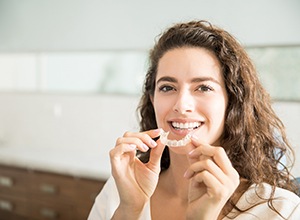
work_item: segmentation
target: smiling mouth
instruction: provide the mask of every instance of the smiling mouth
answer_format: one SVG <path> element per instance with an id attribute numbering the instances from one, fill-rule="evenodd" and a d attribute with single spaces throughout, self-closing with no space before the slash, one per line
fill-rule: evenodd
<path id="1" fill-rule="evenodd" d="M 200 122 L 189 122 L 185 123 L 177 122 L 171 122 L 171 125 L 174 129 L 179 130 L 192 130 L 196 129 L 200 127 L 202 123 Z"/>
<path id="2" fill-rule="evenodd" d="M 166 132 L 162 130 L 160 136 L 161 143 L 168 146 L 169 147 L 179 147 L 184 146 L 191 142 L 191 134 L 189 133 L 183 138 L 180 140 L 172 140 L 168 139 L 169 132 Z M 204 122 L 199 122 L 201 121 L 195 122 L 184 122 L 186 123 L 180 122 L 171 121 L 169 122 L 173 129 L 180 131 L 192 131 L 199 128 L 200 126 L 204 124 Z"/>

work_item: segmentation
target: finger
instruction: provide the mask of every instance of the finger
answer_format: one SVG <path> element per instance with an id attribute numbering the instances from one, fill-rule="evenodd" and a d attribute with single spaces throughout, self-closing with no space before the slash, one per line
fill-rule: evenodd
<path id="1" fill-rule="evenodd" d="M 193 177 L 195 175 L 200 172 L 206 171 L 210 172 L 213 176 L 215 176 L 217 180 L 223 184 L 225 184 L 227 180 L 227 177 L 219 167 L 210 159 L 206 159 L 197 162 L 191 165 L 187 170 L 184 175 L 185 178 L 189 179 Z"/>
<path id="2" fill-rule="evenodd" d="M 141 133 L 145 133 L 148 134 L 151 138 L 155 138 L 159 136 L 161 133 L 161 129 L 159 128 L 155 129 L 154 129 L 143 132 Z"/>
<path id="3" fill-rule="evenodd" d="M 186 145 L 187 158 L 190 164 L 192 164 L 198 161 L 199 161 L 200 154 L 199 156 L 198 154 L 198 157 L 194 156 L 196 157 L 192 157 L 190 156 L 191 152 L 193 152 L 198 146 L 194 144 L 196 143 L 191 142 Z"/>
<path id="4" fill-rule="evenodd" d="M 116 147 L 123 144 L 131 145 L 135 145 L 137 149 L 139 149 L 141 151 L 145 152 L 149 150 L 148 144 L 147 146 L 141 139 L 140 139 L 136 137 L 121 137 L 119 138 L 118 138 L 116 143 Z"/>
<path id="5" fill-rule="evenodd" d="M 198 148 L 191 152 L 190 152 L 189 156 L 193 158 L 197 158 L 199 160 L 205 160 L 210 158 L 220 169 L 222 172 L 233 185 L 236 186 L 239 184 L 239 180 L 240 178 L 239 174 L 236 170 L 232 165 L 224 149 L 220 147 L 213 147 L 209 145 L 201 144 Z M 220 174 L 217 174 L 212 172 L 213 175 L 216 175 L 217 179 L 221 180 L 220 182 L 224 184 L 227 182 L 224 177 L 224 179 L 220 179 Z M 214 152 L 206 152 L 209 151 L 208 148 L 212 148 L 210 150 Z"/>
<path id="6" fill-rule="evenodd" d="M 147 165 L 150 169 L 154 170 L 160 168 L 160 163 L 163 151 L 164 151 L 165 147 L 165 145 L 160 142 L 160 140 L 157 141 L 158 144 L 156 148 L 151 149 L 149 161 Z"/>
<path id="7" fill-rule="evenodd" d="M 111 150 L 109 153 L 111 159 L 117 159 L 123 156 L 124 154 L 129 153 L 135 153 L 136 151 L 136 145 L 134 144 L 122 144 L 120 145 L 119 145 Z"/>
<path id="8" fill-rule="evenodd" d="M 161 132 L 161 129 L 157 128 L 159 129 L 154 129 L 142 132 L 125 132 L 123 136 L 125 137 L 132 136 L 136 136 L 142 139 L 147 138 L 145 139 L 149 138 L 147 137 L 148 135 L 151 139 L 159 136 Z"/>
<path id="9" fill-rule="evenodd" d="M 152 138 L 158 137 L 160 133 L 160 129 L 153 129 L 155 130 L 151 130 L 143 132 L 126 132 L 123 136 L 123 138 L 119 138 L 117 141 L 117 145 L 120 142 L 122 142 L 128 138 L 136 138 L 140 140 L 144 145 L 143 147 L 147 146 L 152 148 L 156 147 L 157 144 Z M 142 144 L 138 144 L 138 146 L 142 146 Z M 128 140 L 127 141 L 128 143 Z"/>
<path id="10" fill-rule="evenodd" d="M 222 195 L 224 188 L 222 184 L 216 179 L 216 177 L 209 172 L 207 171 L 202 171 L 204 172 L 196 173 L 198 174 L 193 177 L 194 183 L 192 184 L 196 186 L 202 183 L 207 187 L 207 193 L 210 197 L 214 197 Z"/>
<path id="11" fill-rule="evenodd" d="M 200 141 L 193 138 L 192 137 L 192 141 L 196 146 L 198 143 L 198 147 L 196 149 L 189 153 L 189 157 L 192 158 L 197 158 L 201 155 L 212 157 L 213 159 L 220 168 L 227 174 L 228 174 L 233 171 L 232 170 L 233 168 L 231 163 L 223 147 L 217 147 L 206 144 L 201 143 Z"/>
<path id="12" fill-rule="evenodd" d="M 128 166 L 128 165 L 132 164 L 132 163 L 135 159 L 136 150 L 136 146 L 132 144 L 123 144 L 121 145 L 117 145 L 119 146 L 114 148 L 109 152 L 110 158 L 111 167 L 112 171 L 112 175 L 115 177 L 120 176 L 124 176 L 126 172 L 123 172 L 124 165 Z"/>

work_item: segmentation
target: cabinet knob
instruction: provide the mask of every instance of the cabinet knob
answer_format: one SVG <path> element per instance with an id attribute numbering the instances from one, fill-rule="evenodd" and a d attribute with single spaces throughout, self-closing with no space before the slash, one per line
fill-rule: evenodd
<path id="1" fill-rule="evenodd" d="M 43 193 L 50 194 L 56 194 L 58 191 L 57 186 L 49 184 L 42 184 L 40 185 L 40 189 Z"/>
<path id="2" fill-rule="evenodd" d="M 5 176 L 0 176 L 0 186 L 11 187 L 13 186 L 13 179 L 9 177 Z"/>
<path id="3" fill-rule="evenodd" d="M 4 200 L 0 200 L 0 209 L 2 210 L 9 211 L 13 211 L 13 204 L 9 201 Z"/>
<path id="4" fill-rule="evenodd" d="M 58 213 L 54 210 L 47 208 L 42 208 L 40 211 L 41 216 L 43 216 L 45 218 L 52 219 L 56 219 L 58 217 Z"/>

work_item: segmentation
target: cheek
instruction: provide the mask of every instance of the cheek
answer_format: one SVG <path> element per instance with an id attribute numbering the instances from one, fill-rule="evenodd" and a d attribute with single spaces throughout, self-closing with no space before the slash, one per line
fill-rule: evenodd
<path id="1" fill-rule="evenodd" d="M 222 134 L 224 130 L 225 119 L 225 115 L 227 103 L 225 102 L 219 101 L 221 102 L 216 103 L 213 109 L 212 110 L 213 114 L 212 116 L 214 123 L 215 129 L 217 129 L 218 136 L 222 135 Z"/>
<path id="2" fill-rule="evenodd" d="M 153 102 L 153 105 L 156 117 L 157 122 L 158 124 L 161 119 L 164 111 L 164 105 L 160 104 L 158 103 L 160 102 L 155 101 L 157 102 Z"/>
<path id="3" fill-rule="evenodd" d="M 220 125 L 224 124 L 225 116 L 226 107 L 226 103 L 223 103 L 221 102 L 215 105 L 213 110 L 212 111 L 214 112 L 214 116 L 218 121 L 220 124 Z"/>
<path id="4" fill-rule="evenodd" d="M 160 127 L 162 126 L 164 119 L 165 118 L 167 114 L 169 109 L 168 104 L 165 100 L 162 100 L 158 98 L 156 99 L 154 99 L 153 104 L 154 109 L 156 118 L 157 125 Z"/>
<path id="5" fill-rule="evenodd" d="M 211 102 L 210 103 L 206 103 L 207 108 L 206 109 L 206 116 L 207 116 L 209 121 L 212 123 L 211 126 L 217 127 L 220 129 L 218 130 L 223 130 L 225 115 L 227 104 L 226 100 L 222 99 L 217 99 L 219 100 L 211 100 Z"/>

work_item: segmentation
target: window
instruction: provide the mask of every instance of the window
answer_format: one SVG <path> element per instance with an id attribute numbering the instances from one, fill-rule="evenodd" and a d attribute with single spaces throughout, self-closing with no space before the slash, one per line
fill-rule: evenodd
<path id="1" fill-rule="evenodd" d="M 107 51 L 85 52 L 56 52 L 34 53 L 4 53 L 0 54 L 0 91 L 17 91 L 67 93 L 111 93 L 136 95 L 141 93 L 143 81 L 147 68 L 148 51 L 131 51 Z M 300 46 L 289 46 L 285 47 L 250 47 L 246 49 L 253 60 L 256 66 L 263 84 L 274 100 L 284 100 L 291 101 L 300 100 Z"/>

